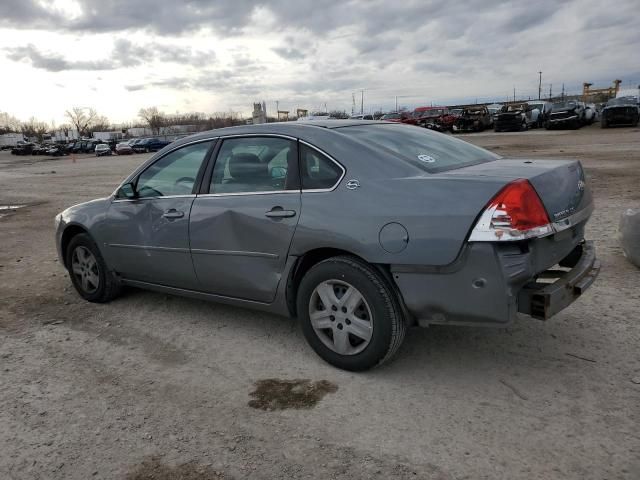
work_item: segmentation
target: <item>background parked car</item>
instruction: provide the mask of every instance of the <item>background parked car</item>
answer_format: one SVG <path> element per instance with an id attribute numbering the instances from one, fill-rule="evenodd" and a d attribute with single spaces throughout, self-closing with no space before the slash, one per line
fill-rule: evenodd
<path id="1" fill-rule="evenodd" d="M 495 117 L 497 113 L 499 113 L 503 106 L 502 104 L 493 104 L 487 106 L 491 119 L 491 120 L 490 124 L 493 129 L 495 122 Z"/>
<path id="2" fill-rule="evenodd" d="M 453 132 L 459 132 L 468 131 L 479 132 L 484 130 L 490 126 L 491 122 L 491 116 L 486 106 L 480 105 L 476 106 L 464 107 L 460 116 L 455 121 L 453 125 Z"/>
<path id="3" fill-rule="evenodd" d="M 565 127 L 576 129 L 581 127 L 584 122 L 584 104 L 581 102 L 571 100 L 569 101 L 559 102 L 553 103 L 551 113 L 546 127 L 547 129 L 556 128 L 567 128 Z"/>
<path id="4" fill-rule="evenodd" d="M 95 153 L 95 148 L 97 144 L 101 143 L 100 141 L 93 139 L 82 139 L 75 142 L 68 150 L 68 152 L 76 154 L 81 153 Z"/>
<path id="5" fill-rule="evenodd" d="M 348 118 L 350 119 L 363 120 L 374 120 L 373 115 L 367 114 L 359 114 L 355 115 L 352 115 Z"/>
<path id="6" fill-rule="evenodd" d="M 548 118 L 551 112 L 552 106 L 552 102 L 542 101 L 528 101 L 527 104 L 531 111 L 529 119 L 529 126 L 532 127 L 541 128 L 545 125 Z"/>
<path id="7" fill-rule="evenodd" d="M 381 117 L 381 120 L 386 121 L 392 122 L 401 123 L 403 118 L 401 114 L 396 112 L 393 112 L 385 114 Z"/>
<path id="8" fill-rule="evenodd" d="M 110 156 L 112 153 L 111 149 L 109 145 L 104 143 L 100 143 L 95 146 L 95 155 L 98 156 Z"/>
<path id="9" fill-rule="evenodd" d="M 50 147 L 46 150 L 45 154 L 49 156 L 62 156 L 66 154 L 65 146 L 63 145 L 54 145 L 52 146 L 48 146 Z"/>
<path id="10" fill-rule="evenodd" d="M 123 143 L 118 143 L 115 147 L 115 153 L 119 155 L 128 155 L 134 153 L 134 152 L 132 148 L 129 144 L 128 142 L 121 142 Z"/>
<path id="11" fill-rule="evenodd" d="M 28 142 L 22 141 L 18 141 L 16 147 L 12 148 L 11 153 L 15 155 L 29 155 L 32 153 L 33 149 L 35 146 L 35 144 Z"/>
<path id="12" fill-rule="evenodd" d="M 137 143 L 132 146 L 133 150 L 137 152 L 155 152 L 163 148 L 171 143 L 171 142 L 165 140 L 161 140 L 157 138 L 149 138 Z"/>
<path id="13" fill-rule="evenodd" d="M 414 110 L 413 115 L 416 125 L 434 130 L 441 131 L 450 130 L 454 119 L 449 114 L 447 107 L 434 106 L 436 107 L 419 107 Z"/>
<path id="14" fill-rule="evenodd" d="M 591 104 L 584 104 L 583 124 L 586 125 L 590 125 L 594 123 L 596 119 L 596 112 L 595 105 Z"/>
<path id="15" fill-rule="evenodd" d="M 601 112 L 601 128 L 606 128 L 614 126 L 638 126 L 640 113 L 637 97 L 628 96 L 626 97 L 620 97 L 609 100 Z"/>
<path id="16" fill-rule="evenodd" d="M 494 122 L 494 132 L 528 130 L 529 119 L 527 113 L 530 112 L 529 106 L 525 103 L 521 104 L 512 104 L 503 106 L 500 112 L 495 115 Z"/>

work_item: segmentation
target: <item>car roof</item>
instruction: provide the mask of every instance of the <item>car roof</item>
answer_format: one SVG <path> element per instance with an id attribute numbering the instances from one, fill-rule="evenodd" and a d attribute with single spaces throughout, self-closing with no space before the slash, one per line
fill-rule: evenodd
<path id="1" fill-rule="evenodd" d="M 358 145 L 357 150 L 367 145 L 360 140 L 343 136 L 339 130 L 344 127 L 371 125 L 398 125 L 397 123 L 384 121 L 351 119 L 353 120 L 317 120 L 302 122 L 277 122 L 253 125 L 243 125 L 216 129 L 191 135 L 175 141 L 165 148 L 173 150 L 184 145 L 200 141 L 204 141 L 224 136 L 253 135 L 282 135 L 300 139 L 320 148 L 330 155 L 341 157 L 343 151 Z M 338 141 L 338 136 L 343 139 Z M 371 155 L 376 155 L 374 150 Z M 349 152 L 348 156 L 353 155 Z"/>
<path id="2" fill-rule="evenodd" d="M 303 122 L 277 122 L 262 124 L 228 127 L 206 131 L 176 140 L 173 145 L 177 146 L 184 143 L 189 143 L 201 139 L 205 139 L 222 136 L 233 135 L 279 134 L 302 138 L 306 137 L 314 131 L 318 129 L 331 130 L 343 127 L 372 124 L 393 123 L 373 120 L 347 119 L 349 120 L 326 120 L 311 120 Z"/>

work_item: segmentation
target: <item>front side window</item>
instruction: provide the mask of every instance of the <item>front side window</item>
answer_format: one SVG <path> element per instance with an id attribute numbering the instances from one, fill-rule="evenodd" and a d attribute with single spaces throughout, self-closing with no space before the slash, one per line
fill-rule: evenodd
<path id="1" fill-rule="evenodd" d="M 209 141 L 186 146 L 172 152 L 155 162 L 139 175 L 137 183 L 137 191 L 139 198 L 150 197 L 185 195 L 192 194 L 196 178 L 212 142 Z"/>
<path id="2" fill-rule="evenodd" d="M 247 137 L 225 139 L 218 154 L 213 171 L 209 192 L 215 194 L 273 192 L 299 189 L 299 182 L 297 170 L 297 153 L 296 142 L 288 139 L 275 137 Z"/>
<path id="3" fill-rule="evenodd" d="M 330 159 L 316 150 L 301 143 L 300 150 L 300 163 L 302 184 L 302 188 L 306 190 L 329 189 L 334 187 L 341 177 L 343 173 L 342 168 Z"/>

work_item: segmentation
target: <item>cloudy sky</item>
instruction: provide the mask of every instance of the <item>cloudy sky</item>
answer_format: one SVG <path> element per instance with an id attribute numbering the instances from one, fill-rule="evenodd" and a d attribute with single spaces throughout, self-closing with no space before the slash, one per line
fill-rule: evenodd
<path id="1" fill-rule="evenodd" d="M 423 0 L 276 0 L 262 1 L 228 0 L 0 0 L 0 109 L 24 119 L 34 115 L 45 121 L 64 122 L 64 110 L 72 106 L 93 107 L 116 123 L 135 119 L 140 107 L 155 106 L 166 112 L 215 112 L 232 110 L 248 116 L 253 101 L 264 100 L 273 113 L 278 100 L 281 110 L 310 109 L 351 109 L 353 94 L 359 110 L 361 90 L 364 90 L 364 109 L 394 109 L 396 95 L 401 106 L 498 99 L 512 95 L 537 96 L 539 70 L 543 71 L 543 91 L 559 92 L 564 81 L 567 91 L 578 91 L 585 80 L 602 87 L 619 77 L 627 88 L 640 84 L 640 37 L 638 0 L 618 0 L 610 5 L 600 0 L 555 0 L 521 1 L 475 0 L 450 2 Z"/>

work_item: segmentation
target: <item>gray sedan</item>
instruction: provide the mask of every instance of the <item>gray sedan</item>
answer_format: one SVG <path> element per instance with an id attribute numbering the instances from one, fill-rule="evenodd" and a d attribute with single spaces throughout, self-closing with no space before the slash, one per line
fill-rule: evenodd
<path id="1" fill-rule="evenodd" d="M 594 207 L 579 161 L 505 159 L 447 135 L 410 125 L 357 120 L 281 123 L 236 127 L 206 132 L 174 142 L 141 165 L 110 196 L 68 208 L 56 217 L 56 242 L 60 258 L 80 296 L 91 302 L 106 302 L 116 297 L 122 286 L 131 286 L 264 310 L 298 318 L 309 344 L 327 362 L 347 370 L 365 370 L 387 361 L 397 352 L 410 325 L 508 325 L 519 313 L 545 320 L 570 304 L 594 281 L 599 269 L 592 244 L 584 240 L 585 225 Z"/>

